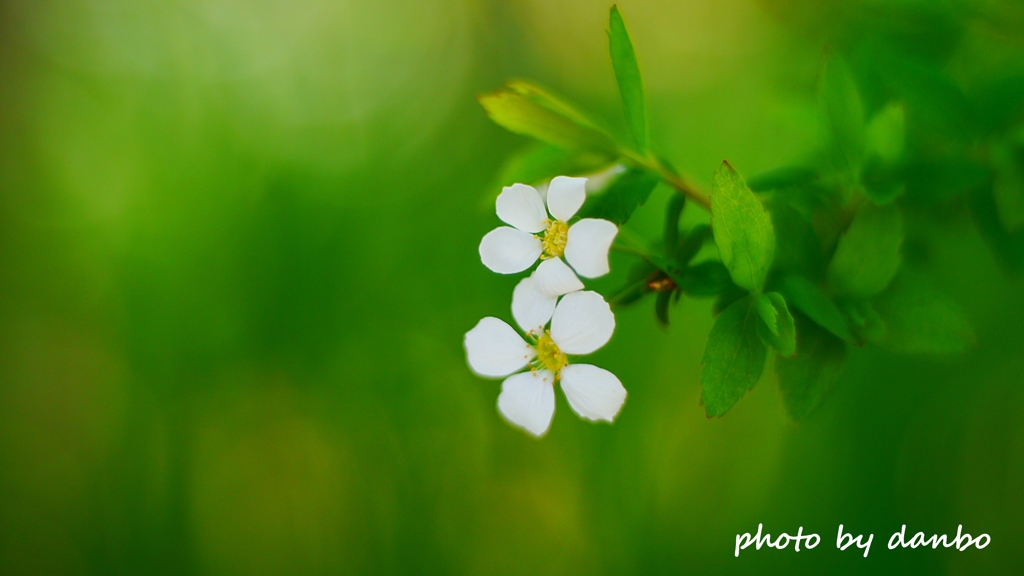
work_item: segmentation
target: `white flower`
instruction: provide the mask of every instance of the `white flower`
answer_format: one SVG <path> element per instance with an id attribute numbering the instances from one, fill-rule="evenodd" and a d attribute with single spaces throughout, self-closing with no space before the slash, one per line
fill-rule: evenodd
<path id="1" fill-rule="evenodd" d="M 517 285 L 513 297 L 512 309 L 514 318 L 526 334 L 526 339 L 504 321 L 493 317 L 484 318 L 464 336 L 469 367 L 484 377 L 505 378 L 497 403 L 500 413 L 511 423 L 538 437 L 544 435 L 548 429 L 555 409 L 554 386 L 559 381 L 571 408 L 587 420 L 613 422 L 628 395 L 618 378 L 610 372 L 594 365 L 569 363 L 569 355 L 589 354 L 605 344 L 614 332 L 615 320 L 608 304 L 599 294 L 591 291 L 578 291 L 567 294 L 559 300 L 536 291 L 533 278 L 525 278 Z M 528 365 L 531 371 L 517 373 Z M 550 329 L 544 329 L 550 319 Z"/>
<path id="2" fill-rule="evenodd" d="M 553 178 L 547 190 L 547 211 L 540 193 L 530 185 L 518 184 L 504 188 L 495 203 L 498 218 L 510 225 L 497 228 L 484 236 L 478 249 L 484 265 L 493 271 L 504 274 L 518 273 L 527 269 L 539 259 L 543 260 L 533 275 L 536 289 L 545 295 L 556 296 L 582 289 L 583 285 L 577 277 L 596 278 L 609 272 L 608 252 L 618 230 L 615 224 L 604 219 L 584 218 L 570 226 L 566 223 L 578 212 L 586 197 L 586 178 L 575 178 L 561 176 Z M 569 265 L 562 260 L 563 255 Z"/>

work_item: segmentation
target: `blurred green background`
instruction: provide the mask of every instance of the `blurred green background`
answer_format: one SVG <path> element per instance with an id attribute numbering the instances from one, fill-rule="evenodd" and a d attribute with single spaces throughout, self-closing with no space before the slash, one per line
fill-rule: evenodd
<path id="1" fill-rule="evenodd" d="M 658 328 L 649 302 L 619 312 L 616 336 L 593 360 L 619 375 L 630 396 L 615 426 L 592 425 L 574 416 L 560 394 L 550 435 L 537 442 L 502 422 L 494 407 L 500 383 L 476 379 L 466 367 L 461 336 L 486 314 L 509 319 L 513 278 L 489 273 L 476 255 L 480 236 L 497 224 L 491 201 L 502 160 L 527 142 L 488 123 L 474 97 L 516 76 L 535 79 L 621 124 L 616 90 L 606 50 L 607 1 L 223 0 L 5 0 L 0 15 L 0 574 L 673 573 L 1024 573 L 1024 307 L 1021 278 L 1001 271 L 959 204 L 937 204 L 909 239 L 932 278 L 960 301 L 976 325 L 978 346 L 965 357 L 938 359 L 856 350 L 826 407 L 800 426 L 787 422 L 770 368 L 756 389 L 723 419 L 707 420 L 698 404 L 700 354 L 711 323 L 708 301 L 682 300 L 667 332 Z M 906 49 L 936 60 L 965 90 L 997 71 L 1024 67 L 1024 11 L 1019 2 L 723 0 L 640 2 L 621 2 L 646 79 L 655 145 L 702 187 L 724 157 L 749 175 L 801 161 L 816 147 L 815 84 L 824 46 L 872 34 L 903 34 Z M 991 534 L 992 544 L 983 551 L 885 550 L 888 536 L 906 522 L 909 532 Z M 818 532 L 822 543 L 813 551 L 750 550 L 733 558 L 734 537 L 761 523 L 771 532 Z M 668 191 L 659 189 L 629 226 L 654 239 Z M 840 522 L 851 532 L 876 534 L 869 558 L 833 546 Z M 623 273 L 631 260 L 617 254 L 612 268 Z"/>

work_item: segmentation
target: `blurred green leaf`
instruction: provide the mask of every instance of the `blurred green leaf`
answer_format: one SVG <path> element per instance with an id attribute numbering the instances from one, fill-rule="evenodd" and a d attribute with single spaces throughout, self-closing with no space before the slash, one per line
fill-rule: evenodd
<path id="1" fill-rule="evenodd" d="M 669 324 L 669 306 L 671 302 L 672 295 L 672 291 L 657 292 L 655 308 L 656 317 L 661 324 L 667 327 Z"/>
<path id="2" fill-rule="evenodd" d="M 782 279 L 778 288 L 788 302 L 818 324 L 845 341 L 852 342 L 853 336 L 842 313 L 832 300 L 830 300 L 820 288 L 805 278 L 797 275 L 791 275 Z"/>
<path id="3" fill-rule="evenodd" d="M 713 236 L 710 225 L 700 224 L 689 231 L 679 244 L 675 255 L 677 262 L 684 264 L 688 263 L 696 256 L 706 243 Z"/>
<path id="4" fill-rule="evenodd" d="M 799 335 L 797 339 L 796 354 L 789 358 L 777 358 L 775 368 L 783 403 L 791 419 L 797 422 L 802 421 L 821 406 L 837 380 L 845 359 L 847 347 L 844 342 L 802 314 L 796 314 L 795 323 Z"/>
<path id="5" fill-rule="evenodd" d="M 855 179 L 864 155 L 865 139 L 865 117 L 862 102 L 851 72 L 842 57 L 832 52 L 826 57 L 820 76 L 818 88 L 818 106 L 825 137 L 826 154 L 835 169 Z"/>
<path id="6" fill-rule="evenodd" d="M 746 185 L 742 178 L 727 161 L 723 163 L 713 176 L 711 197 L 712 227 L 715 239 L 722 260 L 737 285 L 748 290 L 759 292 L 762 288 L 773 258 L 775 249 L 775 236 L 770 217 L 760 201 Z"/>
<path id="7" fill-rule="evenodd" d="M 802 186 L 814 182 L 818 179 L 818 172 L 810 168 L 795 166 L 797 167 L 786 167 L 773 170 L 760 174 L 749 180 L 748 184 L 751 189 L 756 192 L 765 192 L 781 188 L 796 186 Z"/>
<path id="8" fill-rule="evenodd" d="M 992 172 L 989 167 L 976 161 L 958 157 L 948 157 L 939 159 L 918 160 L 904 164 L 900 171 L 906 183 L 906 194 L 909 198 L 921 203 L 940 202 L 972 191 L 986 184 L 992 177 Z"/>
<path id="9" fill-rule="evenodd" d="M 1024 158 L 1018 158 L 1010 147 L 1005 145 L 993 145 L 990 149 L 990 159 L 994 169 L 993 196 L 998 213 L 1000 224 L 1011 234 L 1019 232 L 1024 228 Z"/>
<path id="10" fill-rule="evenodd" d="M 664 247 L 668 257 L 673 259 L 677 257 L 679 245 L 679 220 L 685 206 L 686 200 L 686 196 L 676 193 L 670 196 L 666 209 L 664 222 L 663 239 Z"/>
<path id="11" fill-rule="evenodd" d="M 810 277 L 818 277 L 822 274 L 825 264 L 821 243 L 811 222 L 787 201 L 785 197 L 775 194 L 763 203 L 770 214 L 776 236 L 776 248 L 772 269 L 776 271 L 796 272 Z"/>
<path id="12" fill-rule="evenodd" d="M 865 194 L 871 201 L 878 205 L 886 205 L 903 195 L 906 189 L 905 182 L 898 166 L 886 163 L 876 156 L 867 160 L 862 170 L 861 181 Z"/>
<path id="13" fill-rule="evenodd" d="M 499 175 L 496 188 L 521 183 L 532 185 L 558 175 L 577 175 L 595 172 L 606 167 L 616 159 L 604 153 L 570 150 L 539 142 L 532 144 L 509 156 L 503 165 Z"/>
<path id="14" fill-rule="evenodd" d="M 999 79 L 993 82 L 982 90 L 974 99 L 975 103 L 974 110 L 981 133 L 986 136 L 998 134 L 1024 120 L 1024 73 L 1015 73 Z"/>
<path id="15" fill-rule="evenodd" d="M 701 401 L 708 417 L 723 415 L 749 390 L 757 383 L 763 370 L 767 351 L 758 334 L 757 326 L 761 322 L 750 297 L 746 297 L 734 302 L 720 314 L 711 330 L 702 358 Z"/>
<path id="16" fill-rule="evenodd" d="M 885 323 L 869 301 L 862 300 L 846 301 L 843 307 L 853 331 L 862 342 L 877 344 L 884 338 L 886 328 Z"/>
<path id="17" fill-rule="evenodd" d="M 629 169 L 615 180 L 608 189 L 599 195 L 592 197 L 584 206 L 580 213 L 581 218 L 602 218 L 621 225 L 627 222 L 637 208 L 646 202 L 651 193 L 660 181 L 659 174 L 640 169 Z"/>
<path id="18" fill-rule="evenodd" d="M 642 81 L 633 46 L 618 8 L 614 4 L 610 11 L 608 37 L 611 58 L 624 109 L 627 122 L 639 152 L 645 153 L 649 147 L 648 136 L 647 115 Z"/>
<path id="19" fill-rule="evenodd" d="M 876 156 L 886 163 L 892 163 L 899 159 L 902 154 L 904 146 L 905 118 L 905 112 L 902 103 L 892 102 L 876 113 L 866 127 L 866 138 L 867 154 Z"/>
<path id="20" fill-rule="evenodd" d="M 610 156 L 618 156 L 618 147 L 608 135 L 574 108 L 537 87 L 524 82 L 510 83 L 508 88 L 489 94 L 482 95 L 477 99 L 494 122 L 512 132 L 530 137 L 565 149 L 594 151 Z"/>
<path id="21" fill-rule="evenodd" d="M 755 295 L 755 306 L 763 322 L 758 325 L 759 334 L 766 345 L 774 349 L 782 356 L 790 356 L 794 354 L 796 349 L 796 336 L 793 318 L 782 295 L 776 292 Z"/>
<path id="22" fill-rule="evenodd" d="M 976 339 L 971 323 L 955 301 L 935 288 L 926 280 L 908 272 L 904 272 L 897 276 L 888 290 L 875 300 L 875 308 L 885 323 L 885 334 L 881 344 L 895 351 L 905 353 L 951 354 L 963 352 L 973 345 Z"/>
<path id="23" fill-rule="evenodd" d="M 970 196 L 972 214 L 982 235 L 999 258 L 1002 264 L 1012 269 L 1018 269 L 1024 265 L 1024 231 L 1012 233 L 1005 229 L 999 215 L 999 210 L 994 197 L 994 185 L 990 181 L 987 185 L 976 188 Z"/>
<path id="24" fill-rule="evenodd" d="M 720 294 L 734 286 L 726 268 L 719 261 L 707 261 L 685 269 L 676 283 L 683 292 L 692 297 L 708 297 Z"/>
<path id="25" fill-rule="evenodd" d="M 866 298 L 879 293 L 888 285 L 898 268 L 901 260 L 900 249 L 903 239 L 902 215 L 895 205 L 876 207 L 865 203 L 858 211 L 846 231 L 840 238 L 835 252 L 826 272 L 827 285 L 832 292 L 852 298 Z"/>

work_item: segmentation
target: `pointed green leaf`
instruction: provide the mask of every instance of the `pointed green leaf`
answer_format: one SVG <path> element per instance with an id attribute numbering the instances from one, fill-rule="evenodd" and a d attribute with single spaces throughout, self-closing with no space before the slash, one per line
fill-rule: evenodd
<path id="1" fill-rule="evenodd" d="M 819 81 L 818 100 L 826 147 L 826 155 L 836 170 L 856 178 L 864 154 L 865 140 L 864 112 L 860 96 L 851 73 L 844 60 L 837 54 L 832 53 L 825 60 Z"/>
<path id="2" fill-rule="evenodd" d="M 759 292 L 762 288 L 773 259 L 775 248 L 775 235 L 770 217 L 760 201 L 746 185 L 742 178 L 728 162 L 724 162 L 715 173 L 712 182 L 711 204 L 713 233 L 722 260 L 737 285 L 750 291 Z"/>
<path id="3" fill-rule="evenodd" d="M 720 314 L 712 328 L 702 359 L 701 383 L 702 387 L 701 400 L 708 417 L 723 415 L 749 390 L 756 384 L 760 377 L 766 360 L 767 351 L 757 332 L 757 326 L 761 322 L 749 296 L 734 302 Z"/>
<path id="4" fill-rule="evenodd" d="M 845 341 L 852 342 L 854 338 L 842 313 L 832 300 L 828 298 L 820 288 L 805 278 L 798 276 L 787 276 L 779 284 L 779 290 L 788 302 L 818 324 Z"/>
<path id="5" fill-rule="evenodd" d="M 803 315 L 797 314 L 795 321 L 799 335 L 797 342 L 796 355 L 790 358 L 777 358 L 775 367 L 783 403 L 791 419 L 797 422 L 802 421 L 819 407 L 830 392 L 840 373 L 846 354 L 847 347 L 842 341 Z"/>
<path id="6" fill-rule="evenodd" d="M 877 344 L 883 339 L 886 330 L 885 323 L 869 301 L 862 300 L 846 301 L 843 308 L 849 320 L 849 324 L 861 343 Z"/>
<path id="7" fill-rule="evenodd" d="M 866 298 L 877 294 L 886 288 L 898 269 L 901 259 L 900 251 L 903 239 L 903 225 L 901 213 L 895 205 L 877 207 L 865 204 L 859 209 L 845 233 L 840 238 L 826 273 L 826 278 L 829 289 L 836 294 L 854 298 Z"/>
<path id="8" fill-rule="evenodd" d="M 589 218 L 602 218 L 621 225 L 627 222 L 635 210 L 645 202 L 660 181 L 660 176 L 655 173 L 638 169 L 630 169 L 617 178 L 606 191 L 590 199 L 584 206 L 580 213 L 580 217 Z"/>
<path id="9" fill-rule="evenodd" d="M 794 354 L 796 349 L 796 336 L 793 318 L 782 295 L 776 292 L 766 293 L 755 296 L 755 305 L 763 322 L 758 326 L 759 334 L 766 345 L 774 349 L 782 356 L 790 356 Z"/>
<path id="10" fill-rule="evenodd" d="M 671 196 L 666 207 L 663 236 L 663 242 L 666 253 L 669 258 L 675 258 L 678 252 L 679 242 L 679 220 L 685 206 L 686 197 L 682 194 L 677 193 Z"/>
<path id="11" fill-rule="evenodd" d="M 627 122 L 638 149 L 642 153 L 646 152 L 648 145 L 647 115 L 642 81 L 633 46 L 618 8 L 613 5 L 610 11 L 608 35 L 610 54 L 622 101 Z"/>
<path id="12" fill-rule="evenodd" d="M 561 148 L 596 151 L 613 157 L 618 157 L 618 147 L 609 136 L 559 100 L 548 98 L 544 91 L 522 88 L 529 85 L 520 83 L 517 88 L 503 89 L 491 94 L 482 95 L 477 99 L 493 121 L 511 132 L 532 137 L 536 139 Z"/>
<path id="13" fill-rule="evenodd" d="M 875 300 L 875 308 L 885 323 L 886 330 L 881 344 L 896 351 L 906 353 L 953 354 L 964 352 L 975 343 L 975 335 L 969 320 L 955 301 L 933 287 L 925 280 L 905 271 L 897 276 L 888 290 Z"/>

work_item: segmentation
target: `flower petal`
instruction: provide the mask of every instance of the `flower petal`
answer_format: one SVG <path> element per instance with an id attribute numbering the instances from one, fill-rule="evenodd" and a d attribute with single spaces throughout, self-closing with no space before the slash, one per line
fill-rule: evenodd
<path id="1" fill-rule="evenodd" d="M 624 403 L 627 393 L 618 378 L 607 370 L 589 364 L 571 364 L 560 371 L 561 386 L 570 405 L 581 417 L 595 421 L 603 420 L 612 423 Z"/>
<path id="2" fill-rule="evenodd" d="M 569 263 L 578 274 L 586 278 L 593 278 L 601 276 L 609 272 L 608 254 L 612 243 L 618 231 L 617 225 L 607 220 L 586 218 L 580 220 L 569 228 L 564 254 Z"/>
<path id="3" fill-rule="evenodd" d="M 522 272 L 531 266 L 539 257 L 542 251 L 541 241 L 527 232 L 508 227 L 499 227 L 486 234 L 481 241 L 479 248 L 481 259 L 485 266 L 493 271 L 504 274 Z"/>
<path id="4" fill-rule="evenodd" d="M 527 372 L 511 376 L 502 382 L 502 389 L 497 402 L 499 412 L 512 424 L 525 430 L 538 438 L 547 432 L 554 413 L 555 403 L 553 382 L 555 377 L 550 371 L 541 370 L 534 372 Z"/>
<path id="5" fill-rule="evenodd" d="M 472 329 L 466 333 L 464 340 L 468 364 L 475 373 L 487 377 L 504 377 L 525 367 L 536 355 L 536 350 L 531 346 L 510 326 L 502 320 L 492 317 L 485 317 Z"/>
<path id="6" fill-rule="evenodd" d="M 512 314 L 519 326 L 526 332 L 532 331 L 538 335 L 543 332 L 543 328 L 551 318 L 557 301 L 557 296 L 547 296 L 537 291 L 534 285 L 534 281 L 530 276 L 520 281 L 514 290 L 512 300 Z"/>
<path id="7" fill-rule="evenodd" d="M 496 213 L 501 220 L 514 227 L 525 232 L 536 233 L 546 229 L 547 213 L 541 196 L 533 187 L 517 183 L 510 187 L 504 187 L 496 202 Z"/>
<path id="8" fill-rule="evenodd" d="M 558 176 L 552 179 L 548 187 L 547 198 L 548 210 L 556 219 L 566 222 L 573 217 L 582 205 L 586 198 L 585 186 L 587 178 Z"/>
<path id="9" fill-rule="evenodd" d="M 564 295 L 556 306 L 551 323 L 551 336 L 562 352 L 569 354 L 588 354 L 603 346 L 610 338 L 615 328 L 615 320 L 608 304 L 598 293 L 591 291 L 579 291 Z"/>
<path id="10" fill-rule="evenodd" d="M 537 269 L 532 274 L 534 288 L 543 295 L 554 297 L 571 292 L 583 289 L 585 287 L 570 267 L 560 258 L 551 258 L 541 262 Z"/>

